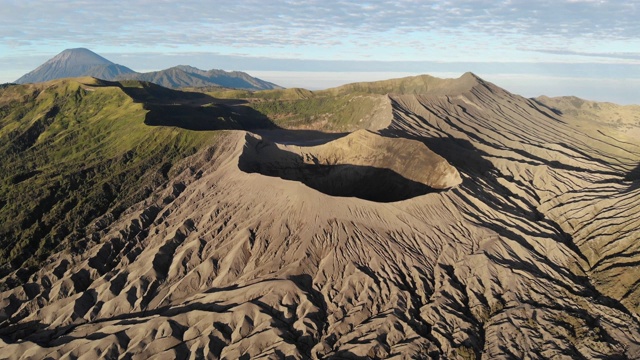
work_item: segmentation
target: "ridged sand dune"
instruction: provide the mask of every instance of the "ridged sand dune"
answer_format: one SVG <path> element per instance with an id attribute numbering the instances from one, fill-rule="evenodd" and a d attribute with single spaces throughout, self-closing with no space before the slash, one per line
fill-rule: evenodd
<path id="1" fill-rule="evenodd" d="M 640 274 L 637 265 L 640 260 L 640 183 L 637 176 L 640 154 L 635 125 L 621 126 L 567 115 L 540 100 L 525 99 L 468 74 L 449 88 L 417 94 L 389 94 L 388 99 L 392 112 L 388 127 L 375 132 L 362 130 L 326 142 L 287 144 L 248 131 L 227 131 L 220 141 L 182 161 L 183 171 L 117 219 L 102 218 L 93 222 L 82 250 L 57 252 L 24 284 L 0 294 L 0 358 L 198 358 L 231 359 L 384 358 L 509 359 L 640 358 Z"/>

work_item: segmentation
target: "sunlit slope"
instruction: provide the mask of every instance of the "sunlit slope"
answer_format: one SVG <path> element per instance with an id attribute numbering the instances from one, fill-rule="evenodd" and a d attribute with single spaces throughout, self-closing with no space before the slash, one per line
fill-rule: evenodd
<path id="1" fill-rule="evenodd" d="M 151 132 L 171 131 L 205 138 L 142 198 L 115 217 L 105 213 L 77 239 L 77 251 L 54 251 L 30 277 L 17 270 L 4 277 L 5 289 L 0 296 L 0 348 L 12 358 L 47 357 L 172 357 L 325 359 L 410 358 L 474 359 L 553 358 L 635 359 L 640 357 L 640 324 L 637 305 L 637 262 L 640 147 L 627 136 L 638 130 L 632 121 L 621 126 L 569 115 L 570 109 L 520 97 L 468 73 L 459 79 L 409 78 L 316 92 L 293 89 L 264 92 L 233 92 L 181 95 L 175 105 L 166 104 L 171 94 L 143 83 L 115 86 L 129 96 L 148 99 L 140 109 Z M 326 122 L 298 121 L 322 106 L 328 106 Z M 206 135 L 222 123 L 243 128 L 209 140 Z M 318 134 L 316 129 L 339 129 L 371 128 L 348 134 Z M 375 99 L 385 106 L 358 107 L 352 99 Z M 199 112 L 222 114 L 215 128 Z M 275 129 L 271 121 L 297 130 Z M 351 108 L 369 114 L 352 116 Z"/>
<path id="2" fill-rule="evenodd" d="M 0 192 L 0 255 L 4 271 L 12 266 L 35 266 L 64 240 L 69 240 L 63 247 L 76 246 L 75 241 L 85 235 L 92 219 L 105 214 L 117 218 L 124 209 L 147 196 L 170 177 L 175 161 L 193 153 L 212 138 L 212 134 L 191 132 L 172 127 L 154 127 L 144 124 L 149 112 L 142 103 L 137 102 L 118 84 L 102 84 L 91 78 L 69 80 L 60 80 L 43 84 L 14 86 L 0 90 L 0 173 L 2 177 Z"/>
<path id="3" fill-rule="evenodd" d="M 255 92 L 238 90 L 220 90 L 208 93 L 215 97 L 249 100 L 249 105 L 261 113 L 267 116 L 275 123 L 285 128 L 312 129 L 330 131 L 353 131 L 357 129 L 381 129 L 387 127 L 391 120 L 389 94 L 457 94 L 473 86 L 476 76 L 471 73 L 466 73 L 458 79 L 441 79 L 426 75 L 375 82 L 366 82 L 350 84 L 326 90 L 312 91 L 297 88 L 259 91 Z"/>
<path id="4" fill-rule="evenodd" d="M 328 91 L 317 91 L 313 92 L 304 89 L 294 88 L 290 89 L 270 90 L 253 92 L 238 90 L 219 90 L 206 93 L 217 98 L 237 99 L 247 101 L 249 106 L 267 117 L 274 123 L 283 128 L 296 129 L 309 129 L 333 132 L 340 131 L 353 131 L 357 129 L 379 129 L 387 126 L 391 118 L 388 98 L 384 95 L 369 93 L 361 93 L 355 92 L 342 94 L 338 94 Z"/>
<path id="5" fill-rule="evenodd" d="M 395 122 L 388 131 L 422 138 L 429 147 L 443 156 L 467 176 L 467 195 L 478 193 L 501 194 L 505 199 L 488 199 L 496 215 L 473 215 L 496 229 L 505 228 L 526 229 L 516 221 L 505 220 L 524 216 L 561 229 L 561 240 L 571 246 L 576 257 L 575 269 L 589 277 L 595 286 L 606 295 L 620 301 L 636 313 L 640 307 L 637 298 L 640 275 L 637 269 L 640 222 L 634 213 L 640 210 L 640 195 L 638 187 L 638 168 L 640 164 L 640 145 L 637 141 L 639 112 L 637 107 L 589 102 L 574 98 L 528 100 L 511 94 L 488 83 L 482 82 L 467 93 L 457 96 L 393 96 Z M 532 235 L 526 231 L 519 235 L 526 239 Z"/>

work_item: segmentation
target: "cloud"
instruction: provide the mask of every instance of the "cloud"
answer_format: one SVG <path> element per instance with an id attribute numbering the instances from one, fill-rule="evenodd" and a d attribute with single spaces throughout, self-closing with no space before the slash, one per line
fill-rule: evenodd
<path id="1" fill-rule="evenodd" d="M 123 1 L 119 0 L 101 2 L 32 0 L 6 2 L 0 15 L 0 38 L 5 42 L 31 42 L 36 45 L 68 42 L 117 46 L 148 46 L 152 44 L 170 47 L 191 44 L 245 47 L 334 46 L 336 41 L 347 41 L 353 46 L 371 46 L 372 39 L 378 39 L 382 44 L 405 34 L 447 34 L 459 36 L 483 35 L 497 37 L 521 36 L 528 37 L 547 37 L 570 39 L 577 37 L 588 37 L 600 39 L 636 39 L 640 37 L 637 6 L 631 1 L 593 1 L 521 0 L 503 1 L 469 0 L 447 1 L 386 0 L 362 2 L 335 0 L 284 1 L 222 0 L 212 2 L 189 0 L 178 1 L 154 0 Z"/>
<path id="2" fill-rule="evenodd" d="M 640 79 L 614 79 L 603 77 L 585 77 L 547 76 L 542 76 L 538 74 L 492 74 L 485 76 L 480 76 L 512 92 L 528 97 L 536 97 L 541 95 L 552 96 L 576 96 L 584 99 L 598 101 L 607 101 L 625 105 L 636 104 L 640 106 Z"/>
<path id="3" fill-rule="evenodd" d="M 258 71 L 262 72 L 335 73 L 340 72 L 344 74 L 373 73 L 448 74 L 454 73 L 461 74 L 468 71 L 486 75 L 506 73 L 539 76 L 568 77 L 604 77 L 621 80 L 628 79 L 640 79 L 640 66 L 635 64 L 590 62 L 575 63 L 569 62 L 491 62 L 462 59 L 455 61 L 406 61 L 401 59 L 390 61 L 382 61 L 373 59 L 359 60 L 337 60 L 293 59 L 199 52 L 191 52 L 180 54 L 143 53 L 103 53 L 108 59 L 140 71 L 157 70 L 187 63 L 204 69 L 217 68 L 228 70 Z M 148 68 L 138 68 L 134 64 L 143 63 Z"/>
<path id="4" fill-rule="evenodd" d="M 615 59 L 628 60 L 640 60 L 640 52 L 585 52 L 568 50 L 560 49 L 527 49 L 527 51 L 531 51 L 536 52 L 549 54 L 577 56 L 599 58 Z M 575 1 L 590 1 L 588 0 L 572 0 Z"/>
<path id="5" fill-rule="evenodd" d="M 607 0 L 373 0 L 363 1 L 331 0 L 288 0 L 284 1 L 244 0 L 127 0 L 96 1 L 88 0 L 9 0 L 3 2 L 0 16 L 0 78 L 14 80 L 65 48 L 82 46 L 87 47 L 116 62 L 140 71 L 157 70 L 180 64 L 190 64 L 204 69 L 217 68 L 235 70 L 361 73 L 432 73 L 473 71 L 483 75 L 503 73 L 582 77 L 600 74 L 617 82 L 640 78 L 640 39 L 639 4 L 633 1 Z"/>

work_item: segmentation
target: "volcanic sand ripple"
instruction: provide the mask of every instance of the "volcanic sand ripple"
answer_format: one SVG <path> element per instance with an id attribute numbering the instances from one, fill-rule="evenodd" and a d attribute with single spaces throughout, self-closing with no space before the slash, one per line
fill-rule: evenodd
<path id="1" fill-rule="evenodd" d="M 639 276 L 633 271 L 640 224 L 632 217 L 638 209 L 638 182 L 627 178 L 640 163 L 640 147 L 613 142 L 617 130 L 609 128 L 584 132 L 572 121 L 534 102 L 511 94 L 479 79 L 465 79 L 465 85 L 452 94 L 392 95 L 393 122 L 381 135 L 361 132 L 325 144 L 307 148 L 275 144 L 243 131 L 227 132 L 223 140 L 185 160 L 183 172 L 117 219 L 98 219 L 83 253 L 57 252 L 26 284 L 4 291 L 0 298 L 1 348 L 10 358 L 81 356 L 89 358 L 128 356 L 132 358 L 171 357 L 188 353 L 215 358 L 524 358 L 578 358 L 640 357 L 640 325 L 634 302 Z M 434 187 L 451 188 L 388 203 L 328 195 L 304 184 L 305 178 L 317 176 L 315 170 L 282 179 L 292 166 L 329 162 L 329 166 L 356 165 L 361 155 L 368 166 L 392 169 L 404 178 Z M 387 162 L 381 150 L 388 141 L 397 141 L 412 157 L 419 148 L 425 162 L 402 169 L 404 162 Z M 461 184 L 455 178 L 420 171 L 425 164 L 457 169 Z M 371 152 L 341 150 L 351 141 L 351 149 L 380 141 Z M 615 288 L 610 281 L 622 271 L 626 274 Z"/>

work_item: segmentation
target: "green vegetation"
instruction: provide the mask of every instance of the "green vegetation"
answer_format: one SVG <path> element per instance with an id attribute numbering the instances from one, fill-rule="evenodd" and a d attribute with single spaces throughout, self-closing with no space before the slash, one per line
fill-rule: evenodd
<path id="1" fill-rule="evenodd" d="M 259 101 L 251 103 L 251 106 L 259 112 L 265 114 L 276 124 L 283 127 L 315 127 L 314 124 L 318 124 L 320 128 L 335 130 L 349 130 L 361 120 L 368 116 L 377 103 L 377 98 L 368 96 L 344 96 L 340 97 L 328 96 L 319 96 L 311 98 L 295 100 L 285 100 Z"/>
<path id="2" fill-rule="evenodd" d="M 160 185 L 167 182 L 179 161 L 214 141 L 219 132 L 209 130 L 271 128 L 276 127 L 339 131 L 353 130 L 366 125 L 379 105 L 386 101 L 384 96 L 355 91 L 347 94 L 333 90 L 314 92 L 302 89 L 289 89 L 252 92 L 244 90 L 217 89 L 207 93 L 170 90 L 157 85 L 133 80 L 111 82 L 87 78 L 71 80 L 60 80 L 34 85 L 7 85 L 0 88 L 0 242 L 0 277 L 19 267 L 34 268 L 53 251 L 68 248 L 74 249 L 80 239 L 87 235 L 87 226 L 102 215 L 115 220 L 129 207 L 147 197 Z"/>
<path id="3" fill-rule="evenodd" d="M 19 267 L 34 266 L 59 245 L 71 243 L 82 237 L 88 224 L 99 216 L 110 213 L 115 219 L 128 207 L 146 197 L 160 184 L 167 181 L 174 166 L 179 160 L 195 152 L 204 145 L 213 141 L 216 132 L 196 132 L 173 127 L 149 126 L 144 124 L 150 112 L 143 103 L 137 102 L 127 93 L 133 86 L 147 99 L 158 99 L 157 88 L 145 90 L 145 85 L 137 82 L 123 84 L 113 83 L 99 83 L 91 79 L 67 80 L 35 85 L 8 86 L 0 90 L 0 215 L 0 275 Z"/>
<path id="4" fill-rule="evenodd" d="M 383 101 L 384 97 L 380 95 L 370 94 L 363 92 L 343 93 L 330 90 L 313 92 L 303 89 L 294 88 L 290 89 L 269 90 L 254 92 L 240 90 L 225 90 L 206 92 L 212 97 L 224 99 L 234 99 L 248 101 L 247 105 L 266 117 L 275 124 L 283 128 L 311 128 L 316 130 L 343 131 L 354 130 L 363 126 L 362 122 L 370 118 L 373 114 L 373 110 Z"/>
<path id="5" fill-rule="evenodd" d="M 349 131 L 368 126 L 368 122 L 373 120 L 373 116 L 386 99 L 386 94 L 425 94 L 430 93 L 437 94 L 466 90 L 478 81 L 474 74 L 468 73 L 457 79 L 440 79 L 425 75 L 383 81 L 355 83 L 320 91 L 311 91 L 297 88 L 259 91 L 255 92 L 243 90 L 219 89 L 193 89 L 205 92 L 215 98 L 244 100 L 257 112 L 265 115 L 278 126 L 285 128 L 309 128 L 317 130 L 340 131 Z"/>

